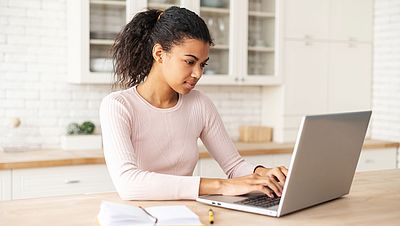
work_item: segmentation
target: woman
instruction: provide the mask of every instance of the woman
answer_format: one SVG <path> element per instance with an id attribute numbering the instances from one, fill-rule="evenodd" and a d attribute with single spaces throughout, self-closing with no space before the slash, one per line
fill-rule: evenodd
<path id="1" fill-rule="evenodd" d="M 196 199 L 199 195 L 210 194 L 239 195 L 254 191 L 260 191 L 271 197 L 281 194 L 287 171 L 285 166 L 271 169 L 253 165 L 242 159 L 226 131 L 214 105 L 203 93 L 193 89 L 201 77 L 208 60 L 209 47 L 213 44 L 208 28 L 202 19 L 194 13 L 184 8 L 172 7 L 164 11 L 150 10 L 139 13 L 127 24 L 116 39 L 113 50 L 117 83 L 127 89 L 111 93 L 103 99 L 100 108 L 100 120 L 102 127 L 104 153 L 108 169 L 114 184 L 121 198 L 125 200 L 149 200 Z M 198 159 L 197 141 L 199 137 L 230 179 L 220 179 L 202 178 L 192 175 Z"/>

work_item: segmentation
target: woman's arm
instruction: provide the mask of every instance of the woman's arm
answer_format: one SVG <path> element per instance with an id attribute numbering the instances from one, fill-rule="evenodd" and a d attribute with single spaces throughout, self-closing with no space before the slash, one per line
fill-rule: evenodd
<path id="1" fill-rule="evenodd" d="M 201 178 L 199 192 L 200 195 L 207 194 L 213 194 L 236 195 L 244 194 L 253 191 L 260 191 L 272 197 L 275 192 L 279 197 L 283 189 L 283 186 L 287 172 L 286 167 L 279 167 L 271 169 L 256 166 L 245 161 L 240 155 L 232 140 L 231 140 L 215 107 L 209 98 L 203 95 L 204 111 L 203 116 L 205 125 L 200 137 L 210 153 L 216 160 L 227 175 L 229 179 L 215 179 Z"/>
<path id="2" fill-rule="evenodd" d="M 282 166 L 277 168 L 269 169 L 260 167 L 256 169 L 256 173 L 246 176 L 229 179 L 221 179 L 201 178 L 200 181 L 199 191 L 199 195 L 217 194 L 226 195 L 240 195 L 248 193 L 254 191 L 259 191 L 264 193 L 270 197 L 274 197 L 274 193 L 280 197 L 282 193 L 285 180 L 287 173 L 287 169 Z"/>

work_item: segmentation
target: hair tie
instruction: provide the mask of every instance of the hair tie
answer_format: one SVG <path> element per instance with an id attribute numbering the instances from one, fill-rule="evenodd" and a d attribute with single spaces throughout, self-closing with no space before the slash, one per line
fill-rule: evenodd
<path id="1" fill-rule="evenodd" d="M 163 14 L 165 12 L 162 11 L 159 15 L 157 19 L 157 22 Z"/>

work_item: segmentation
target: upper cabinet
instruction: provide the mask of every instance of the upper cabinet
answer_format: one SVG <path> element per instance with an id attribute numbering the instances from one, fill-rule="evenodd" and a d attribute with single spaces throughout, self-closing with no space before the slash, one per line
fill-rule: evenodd
<path id="1" fill-rule="evenodd" d="M 277 57 L 278 41 L 277 43 L 278 29 L 277 21 L 278 7 L 275 0 L 261 0 L 239 1 L 217 0 L 201 0 L 196 2 L 192 9 L 202 17 L 208 26 L 214 41 L 215 45 L 211 47 L 209 55 L 210 59 L 209 63 L 199 84 L 222 85 L 272 85 L 281 83 L 277 68 L 278 62 Z"/>
<path id="2" fill-rule="evenodd" d="M 278 27 L 279 1 L 271 0 L 232 1 L 226 0 L 130 0 L 126 1 L 118 0 L 84 0 L 78 1 L 68 0 L 68 38 L 69 42 L 68 77 L 68 82 L 87 84 L 109 84 L 113 82 L 113 67 L 110 49 L 117 34 L 128 21 L 137 13 L 144 10 L 154 8 L 163 10 L 173 5 L 187 8 L 195 12 L 203 18 L 209 29 L 213 38 L 215 45 L 210 48 L 209 55 L 210 59 L 200 83 L 210 85 L 273 85 L 281 83 L 278 71 Z"/>
<path id="3" fill-rule="evenodd" d="M 125 23 L 126 19 L 126 2 L 116 0 L 112 1 L 96 0 L 87 0 L 77 1 L 69 0 L 67 9 L 68 17 L 68 72 L 67 81 L 75 83 L 90 84 L 110 84 L 113 80 L 113 69 L 111 57 L 110 48 L 116 35 Z"/>
<path id="4" fill-rule="evenodd" d="M 325 40 L 345 41 L 354 42 L 371 42 L 372 40 L 373 8 L 373 1 L 369 0 L 285 0 L 285 38 L 294 39 Z"/>

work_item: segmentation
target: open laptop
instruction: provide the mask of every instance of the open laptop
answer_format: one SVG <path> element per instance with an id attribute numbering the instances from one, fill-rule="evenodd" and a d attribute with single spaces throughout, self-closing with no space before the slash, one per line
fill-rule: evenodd
<path id="1" fill-rule="evenodd" d="M 254 193 L 238 196 L 206 195 L 197 197 L 197 201 L 204 203 L 221 207 L 277 217 L 331 200 L 338 198 L 349 193 L 371 115 L 372 111 L 364 111 L 362 112 L 355 112 L 331 114 L 306 116 L 302 120 L 295 145 L 282 195 L 280 198 L 272 198 L 260 193 Z"/>

